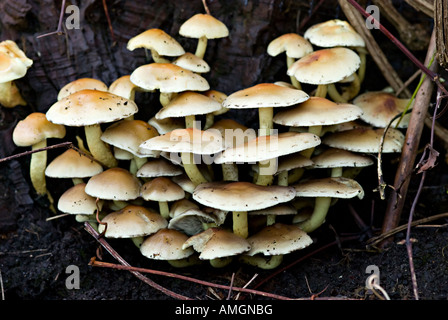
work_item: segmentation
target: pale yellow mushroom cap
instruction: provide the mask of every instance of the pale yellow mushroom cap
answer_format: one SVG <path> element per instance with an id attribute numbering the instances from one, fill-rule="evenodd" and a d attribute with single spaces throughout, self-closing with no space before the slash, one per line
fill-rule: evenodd
<path id="1" fill-rule="evenodd" d="M 57 100 L 60 100 L 74 93 L 85 89 L 105 91 L 109 91 L 107 85 L 102 81 L 97 79 L 91 78 L 79 78 L 65 85 L 60 89 L 58 93 Z"/>
<path id="2" fill-rule="evenodd" d="M 284 52 L 289 57 L 297 59 L 302 57 L 312 52 L 313 48 L 309 41 L 303 37 L 295 33 L 288 33 L 280 36 L 271 41 L 268 45 L 267 49 L 267 53 L 271 56 L 276 56 Z"/>
<path id="3" fill-rule="evenodd" d="M 179 34 L 185 37 L 194 38 L 199 38 L 204 36 L 209 39 L 221 38 L 226 37 L 230 34 L 225 24 L 220 21 L 214 17 L 208 14 L 195 14 L 181 25 L 179 30 Z"/>
<path id="4" fill-rule="evenodd" d="M 334 47 L 338 46 L 361 47 L 365 47 L 365 43 L 363 39 L 347 21 L 337 19 L 333 19 L 312 26 L 305 31 L 304 36 L 307 39 L 313 44 L 320 47 Z"/>
<path id="5" fill-rule="evenodd" d="M 131 51 L 135 50 L 137 48 L 144 48 L 156 51 L 159 55 L 164 56 L 169 56 L 173 57 L 179 56 L 185 53 L 183 48 L 176 39 L 175 39 L 163 30 L 157 28 L 153 28 L 145 31 L 130 39 L 127 44 L 127 49 Z"/>

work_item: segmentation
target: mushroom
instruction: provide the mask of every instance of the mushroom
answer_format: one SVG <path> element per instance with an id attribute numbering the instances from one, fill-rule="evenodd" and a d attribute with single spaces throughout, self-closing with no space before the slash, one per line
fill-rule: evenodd
<path id="1" fill-rule="evenodd" d="M 104 202 L 103 200 L 94 198 L 86 193 L 85 190 L 86 183 L 78 183 L 65 191 L 59 198 L 58 202 L 57 207 L 59 211 L 73 215 L 76 215 L 76 220 L 79 222 L 91 221 L 89 222 L 94 226 L 96 226 L 96 215 L 97 211 L 102 209 Z"/>
<path id="2" fill-rule="evenodd" d="M 138 108 L 134 101 L 126 99 L 111 93 L 97 90 L 85 89 L 76 92 L 60 100 L 52 105 L 48 110 L 46 114 L 47 119 L 51 122 L 68 126 L 80 127 L 84 126 L 84 129 L 89 150 L 94 158 L 107 167 L 113 167 L 117 166 L 117 161 L 114 157 L 108 145 L 101 141 L 102 132 L 101 127 L 101 123 L 108 123 L 129 117 L 137 112 Z"/>
<path id="3" fill-rule="evenodd" d="M 208 39 L 215 39 L 219 38 L 228 37 L 229 33 L 228 29 L 224 23 L 209 14 L 195 14 L 187 20 L 181 25 L 179 30 L 179 34 L 185 37 L 198 39 L 195 55 L 202 59 L 203 59 L 207 48 Z"/>
<path id="4" fill-rule="evenodd" d="M 202 232 L 192 236 L 185 241 L 182 247 L 184 249 L 191 247 L 196 251 L 200 253 L 199 259 L 204 260 L 209 260 L 211 265 L 214 267 L 219 268 L 226 266 L 231 262 L 233 257 L 249 250 L 250 246 L 247 240 L 225 229 L 219 228 L 210 228 Z"/>
<path id="5" fill-rule="evenodd" d="M 276 223 L 266 227 L 261 230 L 247 239 L 251 247 L 251 249 L 240 256 L 239 260 L 245 263 L 264 269 L 273 269 L 279 266 L 283 259 L 283 255 L 308 247 L 313 242 L 310 236 L 299 227 L 295 225 L 289 225 L 281 223 Z"/>
<path id="6" fill-rule="evenodd" d="M 210 67 L 208 63 L 204 60 L 196 55 L 189 52 L 187 52 L 173 60 L 172 63 L 183 68 L 199 74 L 206 73 L 210 72 Z"/>
<path id="7" fill-rule="evenodd" d="M 275 222 L 277 216 L 292 215 L 296 215 L 297 211 L 291 204 L 287 203 L 284 203 L 270 207 L 258 210 L 250 211 L 248 213 L 249 216 L 265 216 L 266 218 L 266 225 L 273 225 Z"/>
<path id="8" fill-rule="evenodd" d="M 171 63 L 150 63 L 136 68 L 131 74 L 130 78 L 131 82 L 144 90 L 152 91 L 153 90 L 160 90 L 160 102 L 162 106 L 167 105 L 171 99 L 171 94 L 186 91 L 205 91 L 211 89 L 206 79 L 199 75 L 189 70 L 180 67 Z"/>
<path id="9" fill-rule="evenodd" d="M 254 162 L 265 162 L 269 159 L 269 167 L 260 167 L 257 184 L 263 185 L 272 184 L 273 176 L 277 169 L 277 161 L 278 157 L 312 148 L 320 144 L 320 138 L 316 135 L 312 133 L 302 133 L 289 131 L 291 132 L 283 132 L 276 135 L 264 136 L 260 136 L 247 142 L 225 150 L 214 159 L 216 164 L 236 162 L 243 162 L 247 163 Z M 271 159 L 275 159 L 274 164 L 270 161 Z"/>
<path id="10" fill-rule="evenodd" d="M 89 178 L 102 172 L 103 168 L 100 164 L 84 154 L 70 148 L 65 151 L 52 160 L 45 169 L 45 176 L 53 178 L 65 178 L 72 179 L 74 185 L 75 184 L 82 183 L 84 178 Z"/>
<path id="11" fill-rule="evenodd" d="M 208 181 L 201 172 L 195 163 L 194 154 L 209 156 L 222 151 L 224 148 L 222 137 L 217 130 L 210 130 L 204 131 L 194 128 L 187 128 L 185 129 L 177 129 L 162 135 L 147 140 L 140 145 L 140 149 L 142 153 L 148 152 L 153 150 L 166 151 L 172 153 L 181 153 L 182 164 L 188 176 L 195 185 Z M 210 164 L 213 162 L 204 157 L 202 158 L 206 164 Z"/>
<path id="12" fill-rule="evenodd" d="M 150 51 L 154 62 L 159 63 L 168 63 L 171 62 L 162 56 L 176 57 L 183 55 L 185 51 L 181 45 L 171 36 L 164 31 L 160 29 L 156 28 L 152 28 L 145 31 L 130 39 L 127 44 L 127 49 L 132 51 L 138 48 L 144 48 Z"/>
<path id="13" fill-rule="evenodd" d="M 93 78 L 84 77 L 86 78 L 80 78 L 68 83 L 61 88 L 58 93 L 57 99 L 58 101 L 76 92 L 87 89 L 103 91 L 108 92 L 108 87 L 103 81 Z"/>
<path id="14" fill-rule="evenodd" d="M 101 140 L 107 144 L 111 145 L 130 152 L 133 156 L 131 163 L 136 164 L 130 169 L 131 173 L 135 173 L 147 160 L 148 157 L 153 157 L 155 158 L 159 156 L 159 152 L 141 154 L 139 151 L 139 145 L 150 138 L 160 135 L 155 128 L 146 122 L 141 120 L 125 120 L 127 119 L 116 122 L 105 129 L 101 136 Z"/>
<path id="15" fill-rule="evenodd" d="M 167 177 L 157 177 L 143 184 L 140 189 L 140 195 L 144 200 L 149 201 L 157 201 L 159 205 L 159 212 L 164 218 L 168 219 L 169 215 L 169 209 L 168 202 L 183 199 L 185 196 L 185 192 L 182 188 Z"/>
<path id="16" fill-rule="evenodd" d="M 295 33 L 286 33 L 276 38 L 270 42 L 267 48 L 267 52 L 269 55 L 274 57 L 284 52 L 285 52 L 286 56 L 286 64 L 288 68 L 298 59 L 312 52 L 313 48 L 310 42 L 303 37 Z M 294 76 L 290 76 L 291 82 L 294 87 L 301 90 L 301 84 Z"/>
<path id="17" fill-rule="evenodd" d="M 140 196 L 140 191 L 141 183 L 136 177 L 127 170 L 119 167 L 113 167 L 115 168 L 110 168 L 90 178 L 87 183 L 84 191 L 91 196 L 97 198 L 104 200 L 111 200 L 118 208 L 122 208 L 127 205 L 127 201 L 134 200 Z"/>
<path id="18" fill-rule="evenodd" d="M 152 159 L 141 166 L 137 172 L 136 171 L 136 176 L 142 178 L 152 178 L 162 176 L 175 176 L 183 174 L 183 170 L 179 167 L 173 164 L 162 158 L 158 158 L 156 159 Z"/>
<path id="19" fill-rule="evenodd" d="M 33 65 L 33 61 L 27 57 L 25 53 L 21 50 L 15 42 L 11 40 L 6 40 L 1 42 L 0 43 L 0 104 L 7 108 L 12 108 L 19 105 L 26 105 L 26 102 L 20 93 L 14 81 L 15 80 L 22 78 L 26 75 L 27 70 Z"/>
<path id="20" fill-rule="evenodd" d="M 361 35 L 357 33 L 353 27 L 346 21 L 338 19 L 334 19 L 316 24 L 307 29 L 304 34 L 304 38 L 308 39 L 313 44 L 320 47 L 347 47 L 355 49 L 359 56 L 361 61 L 357 76 L 358 76 L 361 83 L 364 79 L 366 66 L 366 48 L 365 42 Z"/>
<path id="21" fill-rule="evenodd" d="M 98 226 L 98 233 L 104 233 L 105 237 L 112 238 L 130 238 L 138 248 L 141 246 L 144 240 L 144 237 L 155 233 L 159 230 L 167 227 L 168 221 L 159 214 L 160 213 L 155 212 L 148 208 L 137 205 L 128 205 L 119 210 L 109 213 L 103 218 Z"/>
<path id="22" fill-rule="evenodd" d="M 109 92 L 122 97 L 129 100 L 135 101 L 135 94 L 139 89 L 140 88 L 130 81 L 130 75 L 125 75 L 120 77 L 113 81 L 110 85 L 108 89 Z"/>
<path id="23" fill-rule="evenodd" d="M 181 118 L 172 118 L 158 119 L 154 116 L 148 120 L 148 123 L 153 126 L 157 130 L 159 134 L 163 134 L 167 133 L 176 129 L 184 129 L 185 127 L 185 120 Z"/>
<path id="24" fill-rule="evenodd" d="M 147 237 L 140 246 L 140 251 L 142 255 L 150 259 L 167 261 L 172 267 L 184 267 L 198 264 L 198 260 L 196 255 L 194 255 L 195 251 L 190 247 L 183 249 L 182 246 L 188 240 L 188 236 L 177 230 L 164 228 L 159 230 L 155 233 Z"/>
<path id="25" fill-rule="evenodd" d="M 405 111 L 407 107 L 412 107 L 411 99 L 401 99 L 390 93 L 379 91 L 374 91 L 372 92 L 367 92 L 360 95 L 353 100 L 353 104 L 357 105 L 363 112 L 361 119 L 374 127 L 385 128 L 389 125 L 393 118 Z M 390 125 L 396 128 L 407 128 L 408 124 L 409 124 L 410 114 L 406 114 L 400 119 L 396 119 Z"/>
<path id="26" fill-rule="evenodd" d="M 15 144 L 20 147 L 30 147 L 35 150 L 47 147 L 47 139 L 54 138 L 63 139 L 66 134 L 66 130 L 63 125 L 55 124 L 47 120 L 45 114 L 38 112 L 33 112 L 24 119 L 19 121 L 13 131 L 12 138 Z M 52 199 L 48 192 L 46 185 L 45 171 L 47 163 L 47 153 L 46 149 L 41 151 L 32 153 L 30 163 L 30 178 L 35 191 L 39 195 L 47 195 L 52 204 Z"/>
<path id="27" fill-rule="evenodd" d="M 281 186 L 263 186 L 241 181 L 237 182 L 228 182 L 218 181 L 200 184 L 196 187 L 193 193 L 193 199 L 203 205 L 221 210 L 232 212 L 233 228 L 233 232 L 239 236 L 245 238 L 248 236 L 248 224 L 247 211 L 259 210 L 292 200 L 295 196 L 294 188 Z"/>
<path id="28" fill-rule="evenodd" d="M 213 125 L 215 117 L 223 114 L 229 111 L 229 109 L 224 107 L 222 104 L 227 97 L 227 95 L 223 92 L 212 89 L 201 93 L 204 94 L 204 95 L 215 100 L 221 104 L 221 108 L 218 110 L 207 114 L 206 117 L 206 121 L 204 126 L 204 130 L 208 129 L 209 128 Z"/>
<path id="29" fill-rule="evenodd" d="M 173 99 L 165 106 L 158 111 L 155 115 L 156 119 L 160 119 L 184 117 L 185 119 L 185 127 L 188 128 L 196 127 L 197 129 L 201 129 L 201 126 L 195 123 L 196 115 L 203 115 L 217 111 L 221 109 L 221 103 L 200 93 L 192 91 L 186 91 L 181 93 Z"/>
<path id="30" fill-rule="evenodd" d="M 349 198 L 358 197 L 362 199 L 364 195 L 363 189 L 359 183 L 352 179 L 341 177 L 329 177 L 327 178 L 313 179 L 302 181 L 294 185 L 293 186 L 296 192 L 296 197 L 311 197 L 315 198 L 315 203 L 313 211 L 310 218 L 297 224 L 301 229 L 307 233 L 314 231 L 324 223 L 326 217 L 331 204 L 332 198 Z"/>
<path id="31" fill-rule="evenodd" d="M 296 77 L 299 82 L 317 85 L 315 96 L 326 98 L 327 92 L 334 100 L 333 92 L 337 92 L 334 83 L 338 82 L 346 77 L 351 75 L 359 68 L 360 62 L 359 56 L 351 49 L 339 47 L 323 49 L 313 52 L 299 59 L 290 66 L 287 71 L 287 75 Z M 345 101 L 337 101 L 341 102 Z"/>
<path id="32" fill-rule="evenodd" d="M 273 109 L 279 107 L 288 107 L 305 101 L 310 98 L 304 91 L 290 88 L 270 83 L 262 83 L 251 87 L 237 91 L 229 95 L 223 102 L 223 107 L 231 109 L 249 109 L 258 108 L 259 118 L 259 135 L 269 135 L 273 126 Z"/>

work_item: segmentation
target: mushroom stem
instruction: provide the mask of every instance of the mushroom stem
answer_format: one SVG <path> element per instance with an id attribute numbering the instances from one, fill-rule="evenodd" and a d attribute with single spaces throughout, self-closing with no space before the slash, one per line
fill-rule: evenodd
<path id="1" fill-rule="evenodd" d="M 362 47 L 358 47 L 360 48 L 356 48 L 357 53 L 360 58 L 360 64 L 357 75 L 358 75 L 360 82 L 361 83 L 362 83 L 365 77 L 366 63 L 366 49 Z"/>
<path id="2" fill-rule="evenodd" d="M 315 200 L 315 204 L 313 212 L 310 218 L 305 221 L 298 224 L 301 229 L 307 233 L 309 233 L 313 231 L 323 224 L 330 206 L 332 198 L 330 197 L 317 197 Z"/>
<path id="3" fill-rule="evenodd" d="M 238 259 L 242 262 L 262 269 L 273 269 L 279 266 L 283 260 L 283 255 L 274 255 L 266 257 L 264 256 L 251 256 L 243 255 Z"/>
<path id="4" fill-rule="evenodd" d="M 318 125 L 314 126 L 310 126 L 308 130 L 309 133 L 312 133 L 319 137 L 321 136 L 322 131 L 322 127 L 321 125 Z M 315 149 L 314 147 L 312 148 L 308 148 L 301 152 L 302 155 L 308 158 L 310 158 Z"/>
<path id="5" fill-rule="evenodd" d="M 272 159 L 268 160 L 259 162 L 259 170 L 258 175 L 256 180 L 256 184 L 265 186 L 270 185 L 273 183 L 274 178 L 273 174 L 267 173 L 269 174 L 262 174 L 263 169 L 264 170 L 270 170 L 272 163 L 272 161 L 277 161 L 277 159 Z"/>
<path id="6" fill-rule="evenodd" d="M 288 175 L 288 170 L 284 170 L 279 173 L 278 176 L 277 184 L 281 186 L 288 186 L 289 184 L 288 180 L 289 173 Z"/>
<path id="7" fill-rule="evenodd" d="M 347 100 L 344 96 L 340 94 L 336 87 L 334 83 L 327 85 L 327 89 L 329 97 L 335 102 L 338 103 L 346 103 L 347 101 Z"/>
<path id="8" fill-rule="evenodd" d="M 26 102 L 21 95 L 17 87 L 13 81 L 6 81 L 8 82 L 0 83 L 0 103 L 3 107 L 8 108 L 12 108 L 18 105 L 26 106 L 27 104 Z"/>
<path id="9" fill-rule="evenodd" d="M 196 50 L 195 55 L 203 60 L 207 46 L 207 42 L 208 42 L 207 38 L 204 36 L 202 36 L 202 37 L 198 39 L 197 47 Z"/>
<path id="10" fill-rule="evenodd" d="M 213 113 L 209 113 L 207 114 L 206 115 L 206 120 L 204 126 L 204 130 L 208 129 L 209 128 L 214 124 L 214 117 L 215 117 Z"/>
<path id="11" fill-rule="evenodd" d="M 81 178 L 72 178 L 73 185 L 78 185 L 76 184 L 84 183 L 83 179 Z"/>
<path id="12" fill-rule="evenodd" d="M 291 84 L 296 88 L 300 90 L 302 89 L 300 82 L 298 81 L 296 77 L 292 75 L 291 77 L 290 75 Z M 287 56 L 286 57 L 287 68 L 289 69 L 289 68 L 296 60 L 294 58 Z"/>
<path id="13" fill-rule="evenodd" d="M 154 62 L 157 63 L 170 63 L 170 61 L 166 59 L 161 56 L 160 55 L 156 50 L 151 49 L 151 54 Z"/>
<path id="14" fill-rule="evenodd" d="M 327 85 L 318 85 L 317 90 L 316 88 L 315 96 L 325 98 L 327 94 Z"/>
<path id="15" fill-rule="evenodd" d="M 243 238 L 247 238 L 248 236 L 248 219 L 247 212 L 243 211 L 235 211 L 232 213 L 233 229 L 233 233 Z"/>
<path id="16" fill-rule="evenodd" d="M 111 168 L 112 167 L 116 167 L 118 164 L 118 162 L 111 151 L 107 144 L 104 143 L 101 139 L 102 132 L 101 128 L 99 124 L 95 124 L 93 125 L 85 126 L 85 133 L 87 142 L 90 152 L 94 158 L 107 167 Z"/>
<path id="17" fill-rule="evenodd" d="M 259 136 L 265 136 L 270 135 L 271 129 L 273 129 L 273 107 L 263 107 L 265 108 L 260 108 L 258 109 L 259 115 Z"/>
<path id="18" fill-rule="evenodd" d="M 37 194 L 41 195 L 45 195 L 47 193 L 46 184 L 45 171 L 47 160 L 47 151 L 43 150 L 45 151 L 35 152 L 31 154 L 30 167 L 30 178 L 33 186 Z M 36 150 L 47 146 L 46 140 L 42 141 L 32 145 L 32 150 Z"/>
<path id="19" fill-rule="evenodd" d="M 168 263 L 172 266 L 176 268 L 183 268 L 200 264 L 202 261 L 196 256 L 198 255 L 193 255 L 186 258 L 173 260 L 167 260 Z"/>
<path id="20" fill-rule="evenodd" d="M 343 168 L 341 167 L 334 167 L 336 168 L 332 168 L 331 173 L 331 177 L 341 177 L 343 172 Z"/>
<path id="21" fill-rule="evenodd" d="M 208 181 L 203 175 L 200 171 L 196 164 L 194 162 L 194 154 L 187 152 L 181 152 L 181 155 L 182 163 L 184 167 L 186 173 L 195 186 L 199 185 L 199 184 L 208 182 Z"/>
<path id="22" fill-rule="evenodd" d="M 352 99 L 357 96 L 360 91 L 361 87 L 361 81 L 358 74 L 356 73 L 353 74 L 354 78 L 354 82 L 353 80 L 343 93 L 341 97 L 347 101 L 351 100 Z"/>
<path id="23" fill-rule="evenodd" d="M 238 168 L 236 164 L 234 163 L 224 163 L 220 166 L 222 166 L 223 180 L 226 181 L 238 181 L 239 178 L 238 173 Z"/>
<path id="24" fill-rule="evenodd" d="M 200 121 L 196 122 L 195 119 L 195 115 L 187 115 L 189 116 L 185 116 L 185 127 L 188 128 L 193 128 L 200 129 L 199 126 Z"/>
<path id="25" fill-rule="evenodd" d="M 167 219 L 169 218 L 169 207 L 167 201 L 159 201 L 159 212 L 162 216 L 163 217 Z"/>

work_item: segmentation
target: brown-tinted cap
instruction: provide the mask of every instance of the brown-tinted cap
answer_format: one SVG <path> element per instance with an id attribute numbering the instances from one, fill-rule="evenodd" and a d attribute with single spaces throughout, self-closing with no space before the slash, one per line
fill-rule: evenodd
<path id="1" fill-rule="evenodd" d="M 180 175 L 184 172 L 180 167 L 173 164 L 162 158 L 155 159 L 151 159 L 140 167 L 136 174 L 137 177 L 151 178 L 155 177 L 164 176 L 175 176 Z"/>
<path id="2" fill-rule="evenodd" d="M 107 228 L 105 234 L 106 237 L 113 238 L 131 238 L 145 236 L 155 233 L 159 230 L 165 228 L 168 224 L 167 220 L 157 213 L 148 208 L 136 205 L 128 205 L 120 210 L 108 214 L 100 221 L 107 224 Z M 98 230 L 101 234 L 106 228 L 104 224 L 98 224 Z"/>
<path id="3" fill-rule="evenodd" d="M 210 71 L 210 67 L 208 63 L 206 61 L 192 53 L 188 52 L 187 52 L 175 59 L 172 63 L 178 66 L 196 73 L 206 73 Z"/>
<path id="4" fill-rule="evenodd" d="M 63 86 L 58 93 L 57 100 L 60 100 L 74 93 L 85 89 L 105 91 L 109 91 L 107 85 L 102 81 L 97 79 L 91 78 L 79 78 Z"/>
<path id="5" fill-rule="evenodd" d="M 179 230 L 186 234 L 190 236 L 197 234 L 204 231 L 204 224 L 211 223 L 216 223 L 216 220 L 214 216 L 204 212 L 197 208 L 191 208 L 174 215 L 172 219 L 169 220 L 168 228 Z"/>
<path id="6" fill-rule="evenodd" d="M 103 168 L 99 163 L 93 160 L 87 156 L 73 149 L 68 149 L 59 155 L 50 162 L 46 168 L 45 173 L 46 176 L 54 178 L 86 178 L 91 177 L 102 172 Z"/>
<path id="7" fill-rule="evenodd" d="M 144 200 L 151 201 L 174 201 L 179 200 L 185 197 L 185 192 L 179 185 L 175 183 L 167 177 L 157 177 L 143 184 L 140 189 L 140 195 Z"/>
<path id="8" fill-rule="evenodd" d="M 339 46 L 360 47 L 365 47 L 365 43 L 363 39 L 347 21 L 337 19 L 333 19 L 312 26 L 305 31 L 304 36 L 307 39 L 313 44 L 320 47 L 335 47 Z"/>
<path id="9" fill-rule="evenodd" d="M 284 52 L 289 57 L 297 59 L 302 57 L 312 52 L 313 48 L 309 41 L 304 38 L 298 34 L 294 33 L 288 33 L 280 36 L 271 41 L 268 45 L 267 49 L 267 53 L 271 56 L 276 56 Z"/>
<path id="10" fill-rule="evenodd" d="M 88 89 L 84 89 L 76 92 L 60 100 L 52 105 L 47 111 L 46 116 L 51 122 L 68 126 L 84 126 L 117 121 L 128 117 L 138 112 L 138 108 L 134 101 L 130 100 L 124 98 L 108 92 Z"/>
<path id="11" fill-rule="evenodd" d="M 187 235 L 177 230 L 164 228 L 149 236 L 144 240 L 140 248 L 141 254 L 148 258 L 156 260 L 176 260 L 186 258 L 194 254 L 194 250 L 191 247 L 183 249 L 182 246 L 188 239 Z"/>
<path id="12" fill-rule="evenodd" d="M 359 68 L 361 62 L 360 57 L 352 50 L 347 48 L 337 47 L 335 48 L 323 49 L 315 51 L 299 59 L 290 66 L 287 71 L 287 75 L 295 77 L 299 82 L 311 84 L 315 85 L 335 83 L 352 74 Z"/>
<path id="13" fill-rule="evenodd" d="M 176 57 L 181 55 L 185 53 L 183 48 L 178 41 L 164 31 L 160 29 L 156 28 L 152 28 L 145 31 L 130 39 L 127 44 L 127 49 L 131 51 L 135 50 L 137 48 L 144 48 L 156 51 L 159 55 L 163 56 L 167 56 Z"/>
<path id="14" fill-rule="evenodd" d="M 322 143 L 332 147 L 356 152 L 375 153 L 379 153 L 382 138 L 384 133 L 384 129 L 362 128 L 354 128 L 356 129 L 346 130 L 341 132 L 337 132 L 329 134 L 323 138 Z M 393 128 L 389 128 L 386 133 L 382 149 L 382 152 L 387 153 L 396 152 L 400 152 L 404 143 L 405 137 L 401 131 Z"/>
<path id="15" fill-rule="evenodd" d="M 137 178 L 124 168 L 115 167 L 106 170 L 90 178 L 88 181 L 85 189 L 86 193 L 94 197 L 106 200 L 117 200 L 122 201 L 133 200 L 139 197 L 140 193 L 140 186 L 141 184 Z"/>
<path id="16" fill-rule="evenodd" d="M 302 230 L 296 225 L 291 225 L 280 223 L 276 223 L 262 229 L 262 230 L 251 236 L 247 240 L 252 248 L 244 254 L 251 256 L 260 253 L 267 256 L 274 255 L 283 255 L 308 247 L 313 242 L 310 236 Z"/>
<path id="17" fill-rule="evenodd" d="M 219 181 L 215 182 L 203 183 L 197 186 L 193 194 L 193 199 L 206 206 L 222 210 L 231 211 L 246 211 L 257 210 L 269 207 L 292 200 L 295 196 L 295 192 L 292 187 L 278 186 L 274 185 L 270 186 L 264 186 L 242 181 L 236 182 L 226 182 Z"/>
<path id="18" fill-rule="evenodd" d="M 274 115 L 273 122 L 281 125 L 298 127 L 303 126 L 332 125 L 351 121 L 359 118 L 362 114 L 361 108 L 353 104 L 343 103 L 336 103 L 328 99 L 320 97 L 311 97 L 310 99 L 286 110 L 282 110 Z"/>
<path id="19" fill-rule="evenodd" d="M 1 42 L 0 43 L 0 82 L 2 83 L 12 81 L 24 77 L 29 67 L 32 67 L 33 61 L 27 57 L 25 53 L 21 50 L 15 42 L 11 40 L 6 40 Z"/>
<path id="20" fill-rule="evenodd" d="M 313 163 L 312 168 L 324 168 L 347 167 L 363 167 L 372 165 L 374 162 L 370 157 L 362 155 L 345 150 L 334 148 L 329 148 L 318 155 L 312 158 Z"/>
<path id="21" fill-rule="evenodd" d="M 133 100 L 135 99 L 135 92 L 139 90 L 139 87 L 138 87 L 130 81 L 130 75 L 124 75 L 112 82 L 108 89 L 109 92 L 122 97 L 126 99 Z"/>
<path id="22" fill-rule="evenodd" d="M 45 114 L 38 112 L 33 112 L 24 119 L 18 122 L 13 132 L 12 137 L 13 141 L 17 146 L 22 147 L 26 147 L 31 146 L 37 143 L 50 138 L 64 138 L 66 134 L 66 130 L 63 125 L 55 124 L 47 120 Z"/>
<path id="23" fill-rule="evenodd" d="M 185 120 L 181 118 L 174 118 L 156 119 L 155 116 L 149 119 L 148 123 L 154 127 L 159 133 L 160 134 L 164 134 L 174 130 L 175 129 L 180 129 L 185 128 Z"/>
<path id="24" fill-rule="evenodd" d="M 238 255 L 249 250 L 250 246 L 247 240 L 227 230 L 219 228 L 210 228 L 191 237 L 182 245 L 184 249 L 192 246 L 195 251 L 200 252 L 199 258 L 202 260 L 208 260 Z"/>
<path id="25" fill-rule="evenodd" d="M 60 197 L 58 201 L 57 207 L 59 211 L 66 213 L 73 214 L 94 214 L 98 208 L 101 210 L 104 201 L 99 199 L 98 203 L 95 198 L 85 193 L 85 183 L 80 183 L 73 186 L 64 192 Z"/>
<path id="26" fill-rule="evenodd" d="M 127 151 L 138 157 L 148 156 L 149 155 L 144 155 L 139 152 L 139 147 L 141 143 L 151 138 L 159 135 L 156 129 L 145 121 L 133 119 L 134 120 L 122 120 L 111 125 L 105 129 L 101 136 L 101 140 L 107 143 L 107 144 L 115 146 Z M 154 153 L 149 156 L 157 157 L 159 153 Z"/>
<path id="27" fill-rule="evenodd" d="M 199 75 L 189 70 L 180 67 L 171 63 L 149 63 L 151 64 L 144 65 L 137 68 L 131 73 L 130 79 L 132 83 L 145 90 L 157 90 L 168 93 L 185 91 L 189 90 L 194 91 L 205 91 L 211 89 L 206 79 Z"/>
<path id="28" fill-rule="evenodd" d="M 185 37 L 194 38 L 200 38 L 204 36 L 209 39 L 221 38 L 226 37 L 230 34 L 225 24 L 220 21 L 214 17 L 208 14 L 196 14 L 187 20 L 181 25 L 179 30 L 179 34 Z"/>
<path id="29" fill-rule="evenodd" d="M 310 98 L 308 94 L 301 90 L 295 89 L 274 84 L 275 83 L 262 83 L 251 87 L 237 91 L 229 95 L 223 102 L 223 106 L 227 108 L 234 109 L 260 108 L 267 107 L 286 107 L 305 101 Z"/>
<path id="30" fill-rule="evenodd" d="M 352 179 L 341 177 L 327 177 L 324 178 L 304 180 L 292 186 L 295 188 L 297 198 L 298 197 L 320 197 L 343 198 L 352 198 L 357 196 L 362 200 L 364 193 L 362 186 L 356 181 Z"/>
<path id="31" fill-rule="evenodd" d="M 379 91 L 370 92 L 364 93 L 358 96 L 353 100 L 353 104 L 357 105 L 363 112 L 361 119 L 375 127 L 384 128 L 389 125 L 390 121 L 396 116 L 404 111 L 410 102 L 410 99 L 401 99 L 390 93 Z M 410 114 L 406 114 L 401 120 L 397 128 L 405 128 L 409 125 Z M 391 126 L 395 128 L 399 120 L 397 119 L 393 121 Z M 412 108 L 412 102 L 408 107 Z"/>

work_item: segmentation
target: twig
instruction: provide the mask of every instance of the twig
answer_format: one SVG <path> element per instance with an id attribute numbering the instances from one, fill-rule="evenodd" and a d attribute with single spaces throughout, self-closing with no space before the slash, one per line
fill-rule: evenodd
<path id="1" fill-rule="evenodd" d="M 95 229 L 87 222 L 84 222 L 85 230 L 89 233 L 123 266 L 130 267 L 130 265 L 102 238 L 99 235 Z M 182 300 L 192 300 L 191 298 L 178 294 L 161 286 L 143 275 L 139 272 L 134 270 L 128 270 L 138 278 L 152 287 L 171 297 Z"/>
<path id="2" fill-rule="evenodd" d="M 56 31 L 37 36 L 37 38 L 40 38 L 52 35 L 54 34 L 61 35 L 65 32 L 62 31 L 62 24 L 65 8 L 66 0 L 62 0 L 60 15 L 58 24 L 57 29 Z"/>
<path id="3" fill-rule="evenodd" d="M 71 142 L 65 142 L 61 143 L 49 146 L 42 148 L 37 149 L 28 151 L 14 155 L 8 156 L 0 159 L 0 163 L 15 159 L 20 157 L 29 155 L 33 153 L 39 152 L 56 148 L 65 147 L 73 147 L 73 143 Z"/>
<path id="4" fill-rule="evenodd" d="M 207 5 L 206 0 L 202 0 L 202 1 L 204 8 L 205 12 L 206 10 L 206 14 L 210 15 L 210 11 Z"/>

